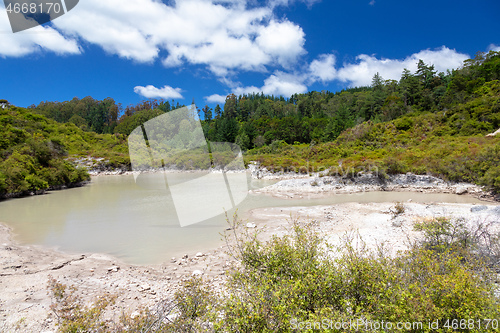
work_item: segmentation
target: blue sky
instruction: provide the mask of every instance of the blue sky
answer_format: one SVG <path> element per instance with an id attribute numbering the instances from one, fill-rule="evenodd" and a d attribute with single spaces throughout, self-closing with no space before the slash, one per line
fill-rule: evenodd
<path id="1" fill-rule="evenodd" d="M 74 9 L 49 24 L 12 34 L 4 5 L 0 4 L 0 96 L 19 106 L 27 106 L 44 101 L 61 101 L 90 96 L 100 100 L 110 96 L 124 106 L 136 103 L 146 98 L 166 98 L 189 104 L 194 100 L 198 106 L 221 104 L 226 95 L 256 92 L 285 96 L 315 90 L 335 91 L 352 86 L 368 85 L 377 71 L 386 79 L 399 79 L 403 67 L 415 71 L 417 59 L 434 64 L 439 71 L 456 68 L 479 51 L 500 50 L 500 2 L 493 0 L 461 1 L 329 0 L 218 0 L 179 0 L 175 1 L 143 0 L 81 0 Z"/>

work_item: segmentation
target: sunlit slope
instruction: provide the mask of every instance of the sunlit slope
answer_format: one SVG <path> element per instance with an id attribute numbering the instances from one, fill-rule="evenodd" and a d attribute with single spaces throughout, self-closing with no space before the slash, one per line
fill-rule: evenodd
<path id="1" fill-rule="evenodd" d="M 0 109 L 0 125 L 2 129 L 0 135 L 0 196 L 4 197 L 14 194 L 25 194 L 63 185 L 72 186 L 88 179 L 88 174 L 84 169 L 78 168 L 65 159 L 69 156 L 74 155 L 83 156 L 104 157 L 111 164 L 128 163 L 127 147 L 123 136 L 107 135 L 100 135 L 93 132 L 85 132 L 71 123 L 61 124 L 18 107 L 12 106 Z"/>

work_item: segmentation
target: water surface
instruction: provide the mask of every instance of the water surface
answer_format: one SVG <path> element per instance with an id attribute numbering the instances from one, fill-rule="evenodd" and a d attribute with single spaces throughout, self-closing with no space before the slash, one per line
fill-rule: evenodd
<path id="1" fill-rule="evenodd" d="M 224 214 L 224 207 L 220 207 L 221 215 L 197 224 L 185 227 L 180 226 L 173 201 L 168 189 L 139 186 L 132 175 L 93 177 L 90 184 L 83 187 L 51 192 L 46 195 L 0 201 L 0 221 L 6 223 L 13 228 L 16 241 L 25 244 L 36 244 L 53 247 L 70 252 L 95 252 L 111 254 L 129 263 L 140 264 L 160 263 L 180 254 L 198 252 L 222 245 L 220 234 L 227 226 Z M 386 202 L 411 200 L 420 202 L 482 203 L 473 197 L 448 194 L 430 194 L 407 192 L 364 192 L 366 193 L 329 195 L 321 198 L 311 199 L 279 199 L 264 195 L 250 194 L 237 208 L 240 215 L 254 208 L 284 206 L 306 206 L 323 205 L 348 202 Z M 254 189 L 269 185 L 274 181 L 249 180 L 249 188 Z M 157 183 L 162 174 L 141 175 L 144 182 Z M 203 206 L 201 202 L 190 202 L 194 211 Z M 179 172 L 178 179 L 179 183 L 190 176 Z M 229 216 L 233 215 L 234 209 L 228 211 Z M 205 190 L 193 188 L 192 191 Z"/>

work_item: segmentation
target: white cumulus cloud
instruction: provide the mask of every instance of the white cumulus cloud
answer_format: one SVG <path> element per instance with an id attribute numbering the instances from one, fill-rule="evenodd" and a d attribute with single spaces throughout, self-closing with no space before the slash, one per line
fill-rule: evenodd
<path id="1" fill-rule="evenodd" d="M 271 21 L 268 26 L 259 27 L 259 35 L 256 40 L 257 43 L 263 51 L 274 56 L 281 65 L 286 66 L 294 61 L 299 56 L 305 53 L 303 46 L 305 42 L 305 35 L 302 28 L 288 21 L 281 22 Z"/>
<path id="2" fill-rule="evenodd" d="M 45 51 L 53 52 L 60 55 L 67 54 L 79 54 L 81 51 L 75 39 L 67 38 L 53 28 L 45 26 L 38 26 L 28 30 L 16 33 L 12 33 L 6 10 L 3 6 L 0 9 L 0 57 L 19 57 L 38 52 Z"/>
<path id="3" fill-rule="evenodd" d="M 490 44 L 488 47 L 488 51 L 495 51 L 500 52 L 500 46 L 494 44 Z"/>
<path id="4" fill-rule="evenodd" d="M 404 59 L 380 59 L 372 55 L 361 54 L 357 56 L 355 63 L 345 63 L 340 67 L 335 67 L 335 57 L 332 55 L 322 55 L 311 63 L 309 67 L 310 77 L 311 81 L 322 81 L 324 82 L 336 80 L 348 83 L 352 86 L 365 86 L 370 85 L 373 77 L 377 72 L 385 79 L 390 79 L 399 80 L 403 69 L 406 68 L 413 72 L 417 71 L 417 64 L 420 58 L 427 64 L 433 65 L 438 72 L 459 68 L 469 56 L 444 46 L 435 50 L 424 50 L 411 55 Z"/>
<path id="5" fill-rule="evenodd" d="M 134 92 L 146 98 L 159 98 L 168 99 L 172 98 L 183 99 L 181 92 L 183 91 L 179 88 L 173 88 L 170 86 L 166 85 L 162 88 L 157 88 L 151 84 L 146 86 L 137 86 L 134 88 Z"/>
<path id="6" fill-rule="evenodd" d="M 277 71 L 265 79 L 263 86 L 259 87 L 255 86 L 234 86 L 232 91 L 236 96 L 240 95 L 256 93 L 264 93 L 265 95 L 269 95 L 289 97 L 296 93 L 305 93 L 308 89 L 304 82 L 306 77 L 300 74 L 291 74 L 279 71 Z M 225 101 L 226 95 L 215 94 L 205 97 L 205 101 L 213 103 L 222 103 Z"/>
<path id="7" fill-rule="evenodd" d="M 87 0 L 82 2 L 69 13 L 53 22 L 57 28 L 66 34 L 100 46 L 109 53 L 139 62 L 152 62 L 159 58 L 166 67 L 177 67 L 187 64 L 203 65 L 220 78 L 240 70 L 249 71 L 266 71 L 266 66 L 285 65 L 293 64 L 304 52 L 305 34 L 298 25 L 287 20 L 276 21 L 271 7 L 248 6 L 251 0 L 228 1 L 206 0 L 181 0 L 171 1 L 169 5 L 157 0 Z"/>
<path id="8" fill-rule="evenodd" d="M 308 88 L 303 82 L 303 78 L 301 77 L 286 73 L 280 72 L 276 72 L 264 81 L 264 85 L 260 90 L 266 94 L 278 96 L 282 95 L 288 97 L 296 93 L 303 93 L 307 92 Z"/>
<path id="9" fill-rule="evenodd" d="M 4 34 L 0 42 L 2 47 L 0 55 L 7 56 L 22 56 L 44 49 L 60 53 L 80 53 L 79 44 L 90 43 L 100 47 L 110 54 L 142 63 L 150 63 L 160 59 L 166 67 L 189 65 L 202 65 L 221 78 L 239 71 L 266 71 L 268 66 L 291 66 L 304 53 L 305 35 L 301 27 L 286 19 L 277 20 L 273 11 L 274 6 L 258 5 L 252 0 L 227 1 L 223 0 L 172 0 L 167 3 L 157 0 L 86 0 L 80 2 L 73 10 L 51 22 L 56 29 L 41 27 L 29 30 L 30 32 L 43 31 L 53 32 L 53 37 L 47 34 L 43 37 L 32 34 Z M 8 19 L 4 8 L 0 8 L 0 30 L 10 31 Z M 309 4 L 315 2 L 310 0 L 302 0 Z"/>
<path id="10" fill-rule="evenodd" d="M 209 103 L 214 103 L 221 104 L 225 103 L 226 95 L 215 94 L 205 97 L 205 100 Z"/>
<path id="11" fill-rule="evenodd" d="M 335 79 L 337 75 L 337 71 L 335 67 L 336 57 L 332 54 L 322 54 L 317 59 L 313 60 L 309 66 L 309 69 L 313 80 L 319 80 L 324 82 L 331 81 Z"/>
<path id="12" fill-rule="evenodd" d="M 268 4 L 270 7 L 283 6 L 288 6 L 293 3 L 296 2 L 302 2 L 306 4 L 309 8 L 313 6 L 315 4 L 321 2 L 321 0 L 268 0 Z"/>

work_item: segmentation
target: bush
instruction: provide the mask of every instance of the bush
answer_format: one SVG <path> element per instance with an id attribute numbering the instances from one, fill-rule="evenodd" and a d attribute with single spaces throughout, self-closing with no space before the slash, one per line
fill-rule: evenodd
<path id="1" fill-rule="evenodd" d="M 500 270 L 500 233 L 494 230 L 494 222 L 485 222 L 477 221 L 473 223 L 469 223 L 465 220 L 461 218 L 457 219 L 452 219 L 444 217 L 439 217 L 417 222 L 414 226 L 415 230 L 422 232 L 423 238 L 413 246 L 430 250 L 436 253 L 454 252 L 459 254 L 470 263 L 476 265 L 485 265 L 491 269 Z"/>
<path id="2" fill-rule="evenodd" d="M 382 252 L 369 252 L 363 245 L 354 247 L 360 241 L 348 236 L 340 247 L 331 247 L 307 225 L 294 222 L 290 235 L 272 238 L 267 244 L 260 242 L 256 234 L 238 238 L 237 226 L 232 228 L 234 240 L 232 250 L 242 265 L 235 267 L 229 276 L 228 291 L 230 295 L 221 301 L 223 317 L 214 326 L 223 332 L 244 331 L 270 332 L 274 331 L 287 332 L 292 330 L 293 325 L 299 322 L 305 327 L 312 327 L 323 319 L 334 321 L 348 320 L 397 321 L 408 322 L 438 320 L 443 323 L 448 319 L 472 319 L 484 316 L 499 316 L 499 298 L 493 293 L 496 287 L 488 277 L 492 277 L 491 272 L 486 270 L 478 271 L 479 266 L 462 260 L 462 253 L 453 247 L 436 251 L 425 242 L 393 258 L 388 257 Z M 424 326 L 421 331 L 435 331 Z M 331 253 L 337 253 L 333 259 Z"/>
<path id="3" fill-rule="evenodd" d="M 97 333 L 104 332 L 109 332 L 111 326 L 103 318 L 104 312 L 108 305 L 113 304 L 116 297 L 112 295 L 108 295 L 95 299 L 93 304 L 87 307 L 83 305 L 83 301 L 77 296 L 77 290 L 75 286 L 68 287 L 49 276 L 48 288 L 53 300 L 51 305 L 51 309 L 57 319 L 58 323 L 59 331 L 64 332 L 93 332 Z"/>
<path id="4" fill-rule="evenodd" d="M 185 282 L 183 289 L 177 292 L 174 299 L 160 302 L 155 311 L 145 310 L 133 320 L 124 318 L 113 328 L 101 320 L 102 308 L 108 303 L 94 303 L 94 308 L 83 308 L 64 287 L 52 281 L 51 285 L 62 332 L 235 332 L 294 332 L 300 327 L 312 331 L 322 331 L 322 323 L 355 322 L 358 326 L 355 331 L 368 331 L 371 322 L 409 322 L 422 323 L 417 328 L 400 330 L 416 332 L 449 332 L 443 326 L 445 322 L 477 320 L 484 318 L 497 318 L 500 314 L 500 300 L 494 291 L 499 288 L 494 282 L 495 274 L 485 266 L 480 264 L 476 233 L 469 233 L 463 223 L 442 219 L 418 223 L 416 228 L 423 231 L 424 237 L 406 250 L 391 258 L 381 248 L 374 251 L 368 250 L 358 235 L 346 235 L 340 245 L 332 246 L 307 223 L 292 221 L 288 234 L 281 237 L 274 236 L 268 241 L 261 241 L 258 232 L 249 231 L 235 215 L 225 236 L 229 253 L 237 262 L 231 265 L 225 290 L 218 296 L 201 278 L 195 277 Z M 440 330 L 430 328 L 428 324 L 439 320 Z M 329 332 L 345 332 L 331 325 Z M 465 328 L 460 331 L 477 332 L 481 330 Z M 489 244 L 499 246 L 498 237 Z M 482 226 L 476 230 L 486 230 Z"/>

